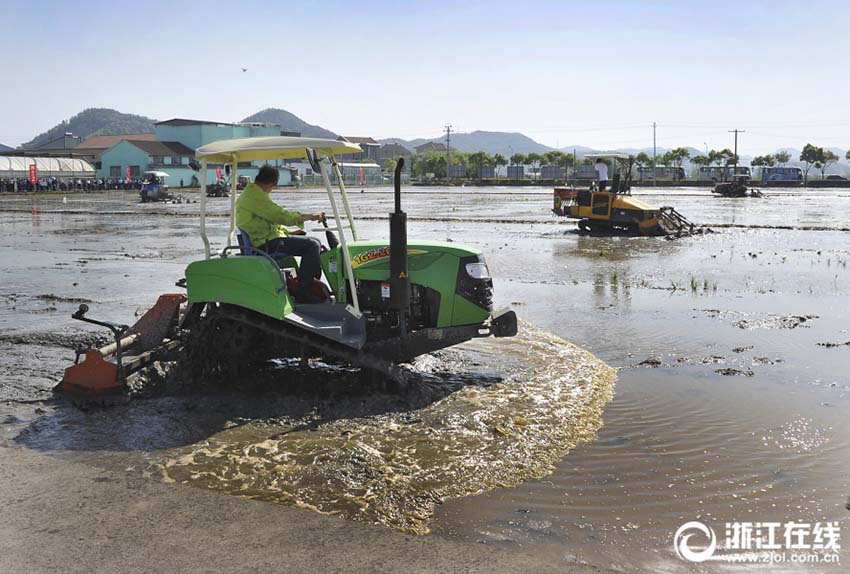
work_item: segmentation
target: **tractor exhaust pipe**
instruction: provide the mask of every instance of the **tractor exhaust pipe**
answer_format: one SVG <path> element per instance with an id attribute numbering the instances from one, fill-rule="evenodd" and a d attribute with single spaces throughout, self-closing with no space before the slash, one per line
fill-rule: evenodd
<path id="1" fill-rule="evenodd" d="M 400 334 L 404 338 L 407 334 L 406 322 L 410 303 L 410 285 L 408 272 L 406 214 L 401 209 L 401 174 L 404 164 L 404 159 L 399 157 L 394 174 L 394 187 L 395 211 L 390 214 L 390 308 L 398 312 Z"/>

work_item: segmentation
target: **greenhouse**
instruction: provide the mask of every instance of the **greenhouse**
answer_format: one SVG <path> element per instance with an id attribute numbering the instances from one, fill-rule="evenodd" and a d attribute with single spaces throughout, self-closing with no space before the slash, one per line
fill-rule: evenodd
<path id="1" fill-rule="evenodd" d="M 36 164 L 38 178 L 67 178 L 82 179 L 95 177 L 95 168 L 88 162 L 81 159 L 56 157 L 0 156 L 0 178 L 21 178 L 28 179 L 30 175 L 30 166 Z"/>

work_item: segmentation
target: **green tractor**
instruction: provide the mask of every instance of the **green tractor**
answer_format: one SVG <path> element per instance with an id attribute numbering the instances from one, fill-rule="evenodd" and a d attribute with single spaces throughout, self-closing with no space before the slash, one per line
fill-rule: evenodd
<path id="1" fill-rule="evenodd" d="M 287 357 L 304 360 L 316 357 L 348 363 L 398 379 L 404 375 L 396 365 L 412 361 L 417 356 L 480 337 L 511 337 L 517 333 L 517 317 L 512 310 L 493 311 L 492 280 L 480 250 L 449 242 L 407 240 L 406 215 L 401 209 L 400 176 L 404 161 L 399 159 L 395 175 L 395 211 L 390 214 L 390 242 L 359 239 L 336 154 L 359 153 L 359 146 L 346 142 L 317 138 L 263 137 L 217 141 L 196 150 L 203 190 L 208 163 L 229 164 L 234 183 L 240 162 L 307 159 L 322 176 L 334 224 L 310 230 L 326 234 L 329 246 L 321 255 L 322 270 L 331 294 L 326 303 L 296 304 L 287 286 L 295 276 L 294 259 L 264 252 L 249 244 L 246 236 L 235 225 L 236 188 L 231 189 L 230 222 L 226 246 L 214 255 L 206 231 L 206 194 L 200 194 L 200 230 L 205 252 L 204 259 L 190 263 L 185 272 L 186 305 L 175 313 L 173 299 L 157 314 L 175 318 L 180 328 L 166 331 L 156 345 L 146 344 L 147 349 L 126 349 L 123 364 L 120 350 L 123 336 L 129 342 L 137 328 L 112 329 L 119 349 L 116 357 L 113 344 L 105 348 L 114 355 L 101 354 L 106 363 L 119 363 L 113 387 L 121 387 L 137 362 L 136 356 L 153 354 L 163 345 L 173 345 L 169 335 L 179 340 L 194 371 L 203 376 L 238 372 L 245 364 L 274 357 Z M 92 394 L 84 362 L 69 368 L 59 388 Z M 78 311 L 76 318 L 102 324 L 87 319 Z"/>

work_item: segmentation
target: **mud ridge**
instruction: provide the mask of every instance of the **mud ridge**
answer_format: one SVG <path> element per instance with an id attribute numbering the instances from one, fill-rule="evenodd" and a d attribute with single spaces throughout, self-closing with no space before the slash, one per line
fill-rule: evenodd
<path id="1" fill-rule="evenodd" d="M 710 226 L 721 228 L 756 229 L 788 230 L 797 231 L 829 231 L 850 232 L 850 228 L 846 227 L 812 226 L 797 226 L 775 225 L 741 224 L 723 223 L 714 223 Z"/>
<path id="2" fill-rule="evenodd" d="M 46 301 L 68 303 L 74 303 L 78 304 L 87 303 L 94 303 L 94 301 L 85 298 L 71 297 L 64 297 L 52 294 L 42 294 L 40 295 L 34 295 L 33 298 L 36 299 Z"/>
<path id="3" fill-rule="evenodd" d="M 73 349 L 92 346 L 102 346 L 108 342 L 109 337 L 103 334 L 93 333 L 64 334 L 48 333 L 22 333 L 20 334 L 0 334 L 0 344 L 51 346 Z"/>
<path id="4" fill-rule="evenodd" d="M 825 342 L 821 342 L 817 343 L 817 345 L 822 347 L 829 348 L 833 348 L 843 346 L 850 346 L 850 341 L 846 341 L 848 342 L 841 343 Z"/>

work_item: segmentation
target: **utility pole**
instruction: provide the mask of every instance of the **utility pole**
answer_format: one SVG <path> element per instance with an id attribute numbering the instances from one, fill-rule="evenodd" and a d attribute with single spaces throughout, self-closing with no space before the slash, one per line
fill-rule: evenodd
<path id="1" fill-rule="evenodd" d="M 446 145 L 447 149 L 446 156 L 447 154 L 446 171 L 446 177 L 447 183 L 449 179 L 450 165 L 450 135 L 453 125 L 449 124 L 445 126 L 446 134 Z"/>
<path id="2" fill-rule="evenodd" d="M 575 179 L 577 179 L 577 171 L 578 167 L 577 158 L 576 148 L 574 148 L 573 153 L 573 174 L 574 176 L 573 180 L 574 180 L 572 184 L 575 185 Z"/>
<path id="3" fill-rule="evenodd" d="M 657 159 L 656 136 L 656 122 L 653 122 L 653 171 L 653 186 L 656 186 L 656 173 L 657 169 L 656 164 L 657 164 L 656 157 Z"/>
<path id="4" fill-rule="evenodd" d="M 729 133 L 734 133 L 734 161 L 735 173 L 737 173 L 738 161 L 738 133 L 746 133 L 746 130 L 733 129 L 735 130 L 729 130 Z"/>

